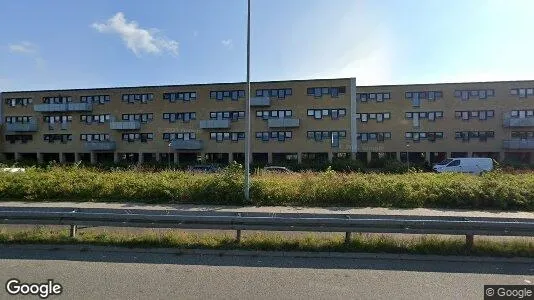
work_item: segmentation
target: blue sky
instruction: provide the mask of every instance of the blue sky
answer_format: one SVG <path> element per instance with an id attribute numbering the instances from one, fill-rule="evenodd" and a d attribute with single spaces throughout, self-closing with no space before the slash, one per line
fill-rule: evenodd
<path id="1" fill-rule="evenodd" d="M 531 53 L 534 45 L 531 30 L 534 26 L 534 1 L 508 0 L 485 1 L 481 0 L 381 0 L 252 0 L 252 36 L 251 77 L 253 81 L 314 78 L 353 77 L 362 85 L 534 79 L 534 60 Z M 112 1 L 96 0 L 83 2 L 62 0 L 48 1 L 3 1 L 0 19 L 0 91 L 17 90 L 199 83 L 244 81 L 246 77 L 246 0 L 204 0 Z"/>

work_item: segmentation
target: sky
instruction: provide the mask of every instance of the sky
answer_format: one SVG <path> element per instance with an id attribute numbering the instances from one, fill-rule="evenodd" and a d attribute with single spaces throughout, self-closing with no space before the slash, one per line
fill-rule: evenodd
<path id="1" fill-rule="evenodd" d="M 356 77 L 358 85 L 372 85 L 534 79 L 533 39 L 531 31 L 534 26 L 534 1 L 524 0 L 251 0 L 251 81 L 321 78 Z M 203 0 L 113 1 L 109 0 L 77 1 L 58 0 L 42 1 L 19 0 L 2 2 L 0 13 L 0 91 L 105 87 L 246 81 L 246 34 L 247 0 Z"/>

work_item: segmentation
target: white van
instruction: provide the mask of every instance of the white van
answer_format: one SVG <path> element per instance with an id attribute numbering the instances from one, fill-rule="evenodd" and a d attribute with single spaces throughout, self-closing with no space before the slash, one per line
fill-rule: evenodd
<path id="1" fill-rule="evenodd" d="M 494 166 L 494 161 L 490 158 L 448 158 L 439 163 L 438 163 L 433 166 L 433 170 L 439 173 L 449 172 L 462 173 L 467 173 L 479 175 L 479 174 L 493 170 Z"/>

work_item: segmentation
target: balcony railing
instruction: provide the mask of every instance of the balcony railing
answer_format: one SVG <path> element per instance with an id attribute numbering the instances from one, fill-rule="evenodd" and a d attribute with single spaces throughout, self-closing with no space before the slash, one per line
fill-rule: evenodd
<path id="1" fill-rule="evenodd" d="M 171 143 L 171 148 L 175 150 L 201 150 L 203 146 L 203 142 L 200 140 L 173 140 Z"/>
<path id="2" fill-rule="evenodd" d="M 217 119 L 215 120 L 201 120 L 200 123 L 200 128 L 203 129 L 221 129 L 230 128 L 230 120 L 228 119 Z"/>
<path id="3" fill-rule="evenodd" d="M 505 117 L 503 120 L 503 126 L 506 127 L 534 127 L 534 117 L 523 118 L 519 118 Z"/>
<path id="4" fill-rule="evenodd" d="M 534 139 L 528 140 L 504 140 L 503 143 L 503 148 L 506 149 L 515 150 L 519 150 L 534 149 Z"/>
<path id="5" fill-rule="evenodd" d="M 84 148 L 88 151 L 114 151 L 116 148 L 116 142 L 112 141 L 89 141 L 84 143 Z"/>
<path id="6" fill-rule="evenodd" d="M 114 121 L 110 122 L 110 129 L 115 130 L 136 130 L 140 129 L 141 125 L 140 121 Z"/>
<path id="7" fill-rule="evenodd" d="M 300 125 L 300 119 L 296 118 L 280 118 L 276 119 L 269 119 L 268 122 L 268 127 L 271 128 L 290 128 L 299 127 Z"/>
<path id="8" fill-rule="evenodd" d="M 34 132 L 38 131 L 38 127 L 36 122 L 29 122 L 27 123 L 7 123 L 6 126 L 6 131 L 9 132 Z"/>
<path id="9" fill-rule="evenodd" d="M 250 105 L 253 107 L 263 107 L 270 106 L 270 98 L 268 97 L 251 97 L 251 100 Z"/>
<path id="10" fill-rule="evenodd" d="M 65 103 L 61 104 L 35 104 L 34 107 L 34 111 L 39 112 L 56 112 L 79 111 L 92 111 L 92 104 L 88 103 Z"/>

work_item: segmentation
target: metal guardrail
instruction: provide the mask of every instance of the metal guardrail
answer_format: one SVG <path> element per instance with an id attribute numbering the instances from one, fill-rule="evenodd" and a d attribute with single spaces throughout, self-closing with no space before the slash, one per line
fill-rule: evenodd
<path id="1" fill-rule="evenodd" d="M 237 230 L 237 240 L 240 240 L 242 230 L 271 231 L 346 232 L 345 239 L 349 243 L 352 232 L 373 233 L 422 234 L 465 235 L 467 246 L 472 247 L 474 235 L 497 236 L 534 236 L 534 219 L 514 218 L 487 218 L 475 217 L 471 218 L 459 217 L 359 215 L 308 214 L 235 213 L 197 212 L 163 211 L 139 211 L 143 213 L 119 210 L 57 211 L 46 208 L 50 211 L 20 210 L 0 210 L 0 224 L 28 224 L 51 225 L 71 225 L 71 237 L 76 235 L 77 226 L 141 227 L 151 228 L 215 229 L 220 230 Z"/>

